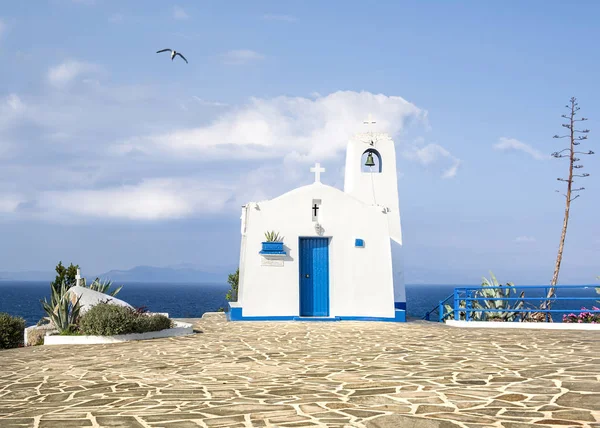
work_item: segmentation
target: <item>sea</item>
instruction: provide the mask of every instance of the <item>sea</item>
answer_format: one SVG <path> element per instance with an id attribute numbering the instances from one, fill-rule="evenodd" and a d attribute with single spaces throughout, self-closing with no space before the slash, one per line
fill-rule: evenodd
<path id="1" fill-rule="evenodd" d="M 151 312 L 167 312 L 171 318 L 199 318 L 206 312 L 214 312 L 227 306 L 225 296 L 229 288 L 227 284 L 193 283 L 152 283 L 126 282 L 117 297 L 136 307 L 146 306 Z M 28 326 L 36 324 L 44 315 L 40 300 L 51 296 L 49 282 L 29 281 L 0 281 L 0 311 L 24 318 Z M 461 285 L 440 285 L 406 284 L 407 302 L 407 316 L 414 318 L 421 318 L 441 301 L 452 294 L 455 287 L 461 287 Z M 579 309 L 584 306 L 589 309 L 593 306 L 600 306 L 600 295 L 596 294 L 594 284 L 584 288 L 559 290 L 558 296 L 576 297 L 576 300 L 560 300 L 553 305 L 553 309 Z M 527 290 L 527 296 L 542 296 L 543 290 Z"/>

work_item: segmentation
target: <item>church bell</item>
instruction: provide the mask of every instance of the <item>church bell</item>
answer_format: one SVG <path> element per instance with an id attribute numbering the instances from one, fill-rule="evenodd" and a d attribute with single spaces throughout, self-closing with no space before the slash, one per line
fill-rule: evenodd
<path id="1" fill-rule="evenodd" d="M 372 152 L 369 152 L 366 161 L 365 166 L 371 167 L 375 165 L 373 157 Z"/>

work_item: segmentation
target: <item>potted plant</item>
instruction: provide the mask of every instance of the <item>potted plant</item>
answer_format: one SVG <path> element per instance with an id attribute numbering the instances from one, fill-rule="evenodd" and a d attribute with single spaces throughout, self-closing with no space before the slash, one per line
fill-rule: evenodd
<path id="1" fill-rule="evenodd" d="M 262 242 L 262 249 L 261 254 L 285 254 L 283 247 L 283 238 L 278 233 L 274 231 L 265 232 L 265 237 L 266 241 Z"/>

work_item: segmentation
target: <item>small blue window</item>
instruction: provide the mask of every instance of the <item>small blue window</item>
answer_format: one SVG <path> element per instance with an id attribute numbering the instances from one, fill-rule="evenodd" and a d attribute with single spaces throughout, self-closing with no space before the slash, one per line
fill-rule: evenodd
<path id="1" fill-rule="evenodd" d="M 355 247 L 364 247 L 364 240 L 362 239 L 357 239 L 359 238 L 355 239 Z"/>

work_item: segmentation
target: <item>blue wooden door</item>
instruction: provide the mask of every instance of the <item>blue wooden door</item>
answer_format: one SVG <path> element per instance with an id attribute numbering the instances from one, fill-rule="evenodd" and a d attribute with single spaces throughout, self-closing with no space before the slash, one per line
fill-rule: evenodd
<path id="1" fill-rule="evenodd" d="M 300 262 L 300 316 L 329 316 L 329 282 L 328 249 L 328 238 L 300 238 L 300 248 L 299 252 Z"/>

